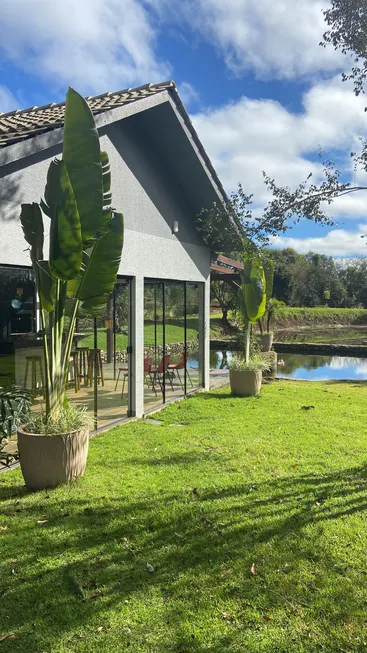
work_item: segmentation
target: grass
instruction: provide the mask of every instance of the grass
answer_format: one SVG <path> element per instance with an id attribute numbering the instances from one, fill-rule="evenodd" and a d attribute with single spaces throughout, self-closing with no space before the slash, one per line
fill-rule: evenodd
<path id="1" fill-rule="evenodd" d="M 223 327 L 221 322 L 222 318 L 222 314 L 219 312 L 215 313 L 212 313 L 210 317 L 210 338 L 217 340 L 231 340 L 236 336 L 223 332 Z M 234 315 L 230 314 L 229 320 L 234 319 Z"/>
<path id="2" fill-rule="evenodd" d="M 367 413 L 367 389 L 365 384 L 280 382 L 265 386 L 259 398 L 232 398 L 227 389 L 200 395 L 171 406 L 157 416 L 164 424 L 156 425 L 138 421 L 92 439 L 86 475 L 72 486 L 28 495 L 18 470 L 0 475 L 0 536 L 2 540 L 0 637 L 14 632 L 14 637 L 1 641 L 2 652 L 105 653 L 129 650 L 147 653 L 263 653 L 363 652 L 367 646 L 366 602 L 367 598 L 366 552 L 367 542 L 367 458 L 365 432 Z"/>
<path id="3" fill-rule="evenodd" d="M 166 343 L 171 344 L 184 341 L 184 322 L 179 320 L 175 321 L 171 320 L 166 322 Z M 198 318 L 187 318 L 187 340 L 196 340 L 198 333 Z M 145 346 L 149 346 L 154 345 L 155 331 L 153 323 L 146 323 L 144 327 L 144 342 Z M 128 336 L 121 333 L 116 333 L 116 350 L 125 350 L 128 344 Z M 98 329 L 98 347 L 105 350 L 107 346 L 106 339 L 106 329 Z M 86 346 L 90 348 L 94 348 L 94 337 L 92 331 L 86 337 L 80 340 L 80 346 Z M 157 343 L 162 345 L 163 339 L 163 328 L 161 324 L 157 324 Z"/>
<path id="4" fill-rule="evenodd" d="M 329 326 L 345 324 L 348 325 L 367 325 L 367 309 L 346 309 L 322 307 L 309 308 L 285 307 L 280 309 L 276 320 L 278 328 L 321 325 Z"/>
<path id="5" fill-rule="evenodd" d="M 342 327 L 338 327 L 330 328 L 324 327 L 314 328 L 306 328 L 299 330 L 281 330 L 277 332 L 275 338 L 277 342 L 308 343 L 348 344 L 353 345 L 361 344 L 366 345 L 367 341 L 367 336 L 366 327 Z"/>

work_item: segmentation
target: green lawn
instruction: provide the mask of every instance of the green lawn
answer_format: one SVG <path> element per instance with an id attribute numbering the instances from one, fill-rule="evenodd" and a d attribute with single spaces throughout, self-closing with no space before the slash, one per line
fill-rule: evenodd
<path id="1" fill-rule="evenodd" d="M 367 325 L 367 309 L 345 308 L 335 308 L 321 307 L 309 308 L 285 307 L 279 309 L 276 320 L 278 328 L 304 326 L 315 326 L 319 325 L 330 326 L 343 324 L 348 325 Z"/>
<path id="2" fill-rule="evenodd" d="M 264 386 L 260 398 L 232 398 L 227 389 L 202 394 L 173 405 L 158 415 L 164 425 L 135 422 L 92 439 L 87 474 L 73 486 L 36 494 L 26 494 L 19 470 L 0 474 L 0 536 L 2 540 L 0 635 L 2 653 L 115 653 L 126 650 L 148 653 L 263 653 L 365 652 L 367 645 L 366 601 L 367 597 L 366 551 L 367 547 L 367 453 L 366 446 L 367 388 L 364 384 L 285 382 Z M 11 633 L 16 637 L 1 641 L 1 636 Z"/>
<path id="3" fill-rule="evenodd" d="M 184 326 L 182 321 L 172 322 L 166 322 L 166 344 L 170 344 L 184 341 Z M 187 323 L 187 340 L 196 340 L 198 333 L 198 318 L 188 318 Z M 144 343 L 146 346 L 153 345 L 155 336 L 154 324 L 147 323 L 144 327 Z M 116 350 L 122 350 L 126 349 L 128 342 L 128 338 L 126 334 L 116 333 Z M 107 346 L 106 341 L 106 329 L 98 329 L 98 347 L 105 350 Z M 93 348 L 94 344 L 94 339 L 93 332 L 91 332 L 79 342 L 80 346 L 85 346 Z M 162 325 L 157 325 L 157 344 L 163 344 L 163 329 Z"/>

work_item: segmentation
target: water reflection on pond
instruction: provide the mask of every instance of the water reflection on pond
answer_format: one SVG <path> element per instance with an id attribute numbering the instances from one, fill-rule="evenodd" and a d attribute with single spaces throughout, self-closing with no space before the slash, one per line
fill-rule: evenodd
<path id="1" fill-rule="evenodd" d="M 314 380 L 340 380 L 344 379 L 359 380 L 367 379 L 367 358 L 363 358 L 342 356 L 325 356 L 310 354 L 301 354 L 286 353 L 278 355 L 278 361 L 283 360 L 284 366 L 278 365 L 277 376 L 287 378 Z M 210 364 L 211 369 L 227 369 L 227 364 L 231 361 L 232 355 L 232 351 L 211 351 Z"/>

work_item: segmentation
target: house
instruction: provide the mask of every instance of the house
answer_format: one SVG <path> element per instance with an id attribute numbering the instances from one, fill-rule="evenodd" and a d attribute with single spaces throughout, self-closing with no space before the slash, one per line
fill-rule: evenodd
<path id="1" fill-rule="evenodd" d="M 209 385 L 210 252 L 195 229 L 195 218 L 200 209 L 225 199 L 225 192 L 181 101 L 174 83 L 171 81 L 87 98 L 100 134 L 101 149 L 108 152 L 111 166 L 113 207 L 125 215 L 125 242 L 117 283 L 104 315 L 97 322 L 80 315 L 70 368 L 70 399 L 86 406 L 93 416 L 96 431 L 129 416 L 141 416 L 170 399 Z M 37 304 L 29 257 L 19 219 L 20 203 L 38 201 L 43 195 L 48 166 L 52 159 L 61 156 L 63 129 L 64 105 L 60 103 L 0 114 L 0 217 L 1 225 L 0 256 L 0 384 L 15 382 L 31 389 L 37 401 L 42 401 L 43 373 Z M 98 369 L 93 369 L 94 349 L 98 349 Z M 92 380 L 96 375 L 98 382 L 95 394 Z M 171 357 L 164 360 L 163 353 Z"/>

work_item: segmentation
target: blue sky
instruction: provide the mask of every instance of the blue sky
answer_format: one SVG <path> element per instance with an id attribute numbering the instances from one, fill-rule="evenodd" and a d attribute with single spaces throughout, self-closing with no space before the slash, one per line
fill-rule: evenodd
<path id="1" fill-rule="evenodd" d="M 319 147 L 329 156 L 337 160 L 347 179 L 366 184 L 364 175 L 352 172 L 349 152 L 357 148 L 359 136 L 367 136 L 366 97 L 355 98 L 351 88 L 341 82 L 340 73 L 350 62 L 330 48 L 325 50 L 318 45 L 325 27 L 321 10 L 328 5 L 324 0 L 212 0 L 3 0 L 0 27 L 0 112 L 62 100 L 69 84 L 84 94 L 91 95 L 174 78 L 195 126 L 228 192 L 241 181 L 247 193 L 253 193 L 255 210 L 260 212 L 268 199 L 261 175 L 263 169 L 282 184 L 293 186 L 304 179 L 310 170 L 318 181 L 323 176 L 317 156 Z M 330 211 L 337 223 L 331 228 L 319 228 L 306 220 L 278 240 L 277 246 L 292 246 L 301 252 L 312 250 L 339 256 L 351 256 L 365 253 L 365 241 L 359 236 L 367 230 L 367 194 L 359 193 L 334 203 Z"/>

